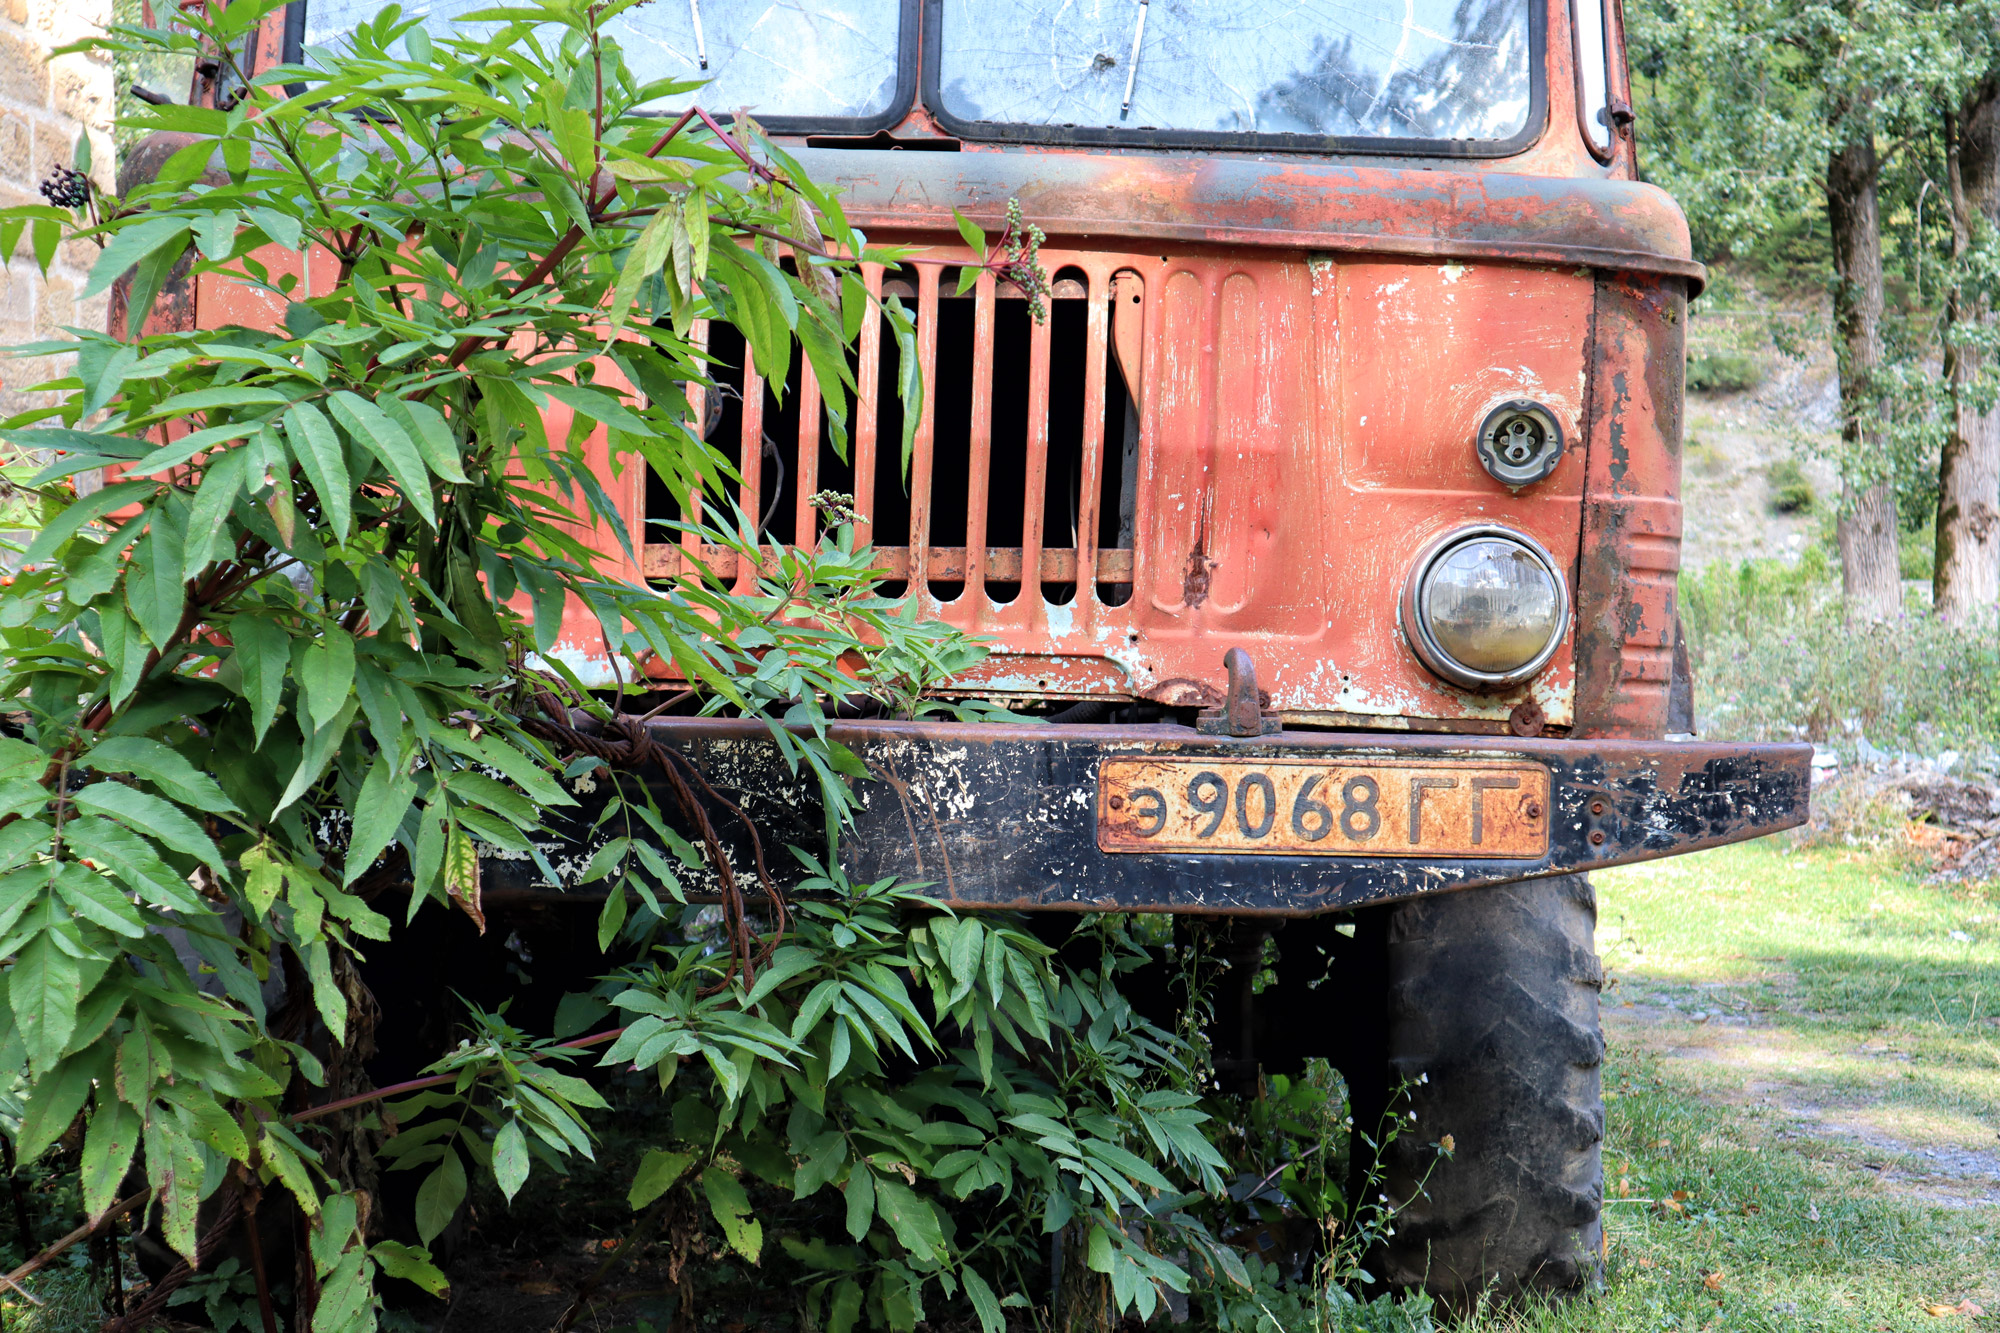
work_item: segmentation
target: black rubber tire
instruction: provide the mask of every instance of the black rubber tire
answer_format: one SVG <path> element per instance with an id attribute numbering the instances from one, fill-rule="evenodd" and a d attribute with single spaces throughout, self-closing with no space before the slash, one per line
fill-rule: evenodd
<path id="1" fill-rule="evenodd" d="M 1375 1261 L 1377 1276 L 1398 1287 L 1420 1287 L 1457 1309 L 1479 1298 L 1573 1290 L 1602 1280 L 1603 1110 L 1600 1073 L 1604 1049 L 1599 1017 L 1602 971 L 1594 950 L 1595 899 L 1588 880 L 1580 875 L 1531 880 L 1414 900 L 1392 909 L 1388 932 L 1390 1078 L 1413 1080 L 1399 1136 L 1387 1153 L 1386 1192 L 1402 1208 Z M 1455 1153 L 1443 1161 L 1434 1147 L 1449 1134 Z"/>

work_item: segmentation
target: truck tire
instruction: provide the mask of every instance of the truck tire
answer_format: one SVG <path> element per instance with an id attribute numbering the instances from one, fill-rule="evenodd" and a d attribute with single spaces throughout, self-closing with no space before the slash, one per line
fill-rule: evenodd
<path id="1" fill-rule="evenodd" d="M 1602 971 L 1594 950 L 1595 899 L 1587 878 L 1571 874 L 1423 898 L 1393 907 L 1388 930 L 1388 1036 L 1390 1079 L 1411 1082 L 1399 1134 L 1385 1156 L 1386 1194 L 1401 1208 L 1376 1258 L 1377 1274 L 1395 1286 L 1425 1289 L 1445 1303 L 1461 1308 L 1484 1295 L 1503 1299 L 1524 1293 L 1568 1291 L 1600 1280 L 1602 1271 L 1602 1038 L 1598 1013 Z M 1455 1144 L 1448 1160 L 1434 1147 L 1448 1134 Z"/>

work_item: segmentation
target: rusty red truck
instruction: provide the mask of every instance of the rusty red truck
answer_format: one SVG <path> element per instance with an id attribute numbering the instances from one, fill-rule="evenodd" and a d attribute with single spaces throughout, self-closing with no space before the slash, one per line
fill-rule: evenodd
<path id="1" fill-rule="evenodd" d="M 707 433 L 736 475 L 724 496 L 767 545 L 812 540 L 815 496 L 847 495 L 893 596 L 990 643 L 990 656 L 948 686 L 1039 720 L 977 725 L 858 716 L 835 727 L 871 773 L 838 854 L 854 876 L 903 875 L 966 910 L 1171 912 L 1227 921 L 1232 957 L 1280 960 L 1270 985 L 1230 990 L 1217 1023 L 1217 1070 L 1242 1084 L 1317 1055 L 1341 1068 L 1360 1114 L 1406 1083 L 1418 1142 L 1450 1133 L 1457 1149 L 1420 1190 L 1415 1156 L 1385 1164 L 1401 1214 L 1379 1275 L 1453 1296 L 1584 1282 L 1601 1252 L 1601 1040 L 1590 870 L 1762 836 L 1805 818 L 1810 747 L 1700 742 L 1676 609 L 1685 316 L 1704 279 L 1674 201 L 1640 179 L 1616 0 L 1375 0 L 1359 5 L 1161 0 L 661 0 L 618 17 L 626 57 L 647 77 L 709 78 L 708 106 L 747 108 L 877 243 L 906 247 L 907 263 L 865 267 L 870 290 L 913 311 L 923 395 L 906 472 L 897 340 L 864 327 L 850 453 L 833 450 L 809 367 L 766 385 L 738 336 L 717 325 Z M 778 842 L 825 846 L 818 812 L 755 720 L 666 715 L 651 726 Z M 697 564 L 750 587 L 753 558 L 670 529 L 686 508 L 636 469 L 605 472 L 639 548 L 605 556 L 635 579 L 669 579 Z M 353 0 L 298 0 L 253 37 L 253 66 L 295 59 L 364 17 Z M 983 268 L 958 219 L 999 232 L 1010 209 L 1042 231 L 1042 290 Z M 162 299 L 202 325 L 268 319 L 207 277 Z M 596 621 L 574 614 L 558 651 L 586 682 L 613 684 Z M 526 897 L 560 891 L 514 861 L 490 881 Z M 448 27 L 467 4 L 437 3 L 426 22 Z"/>

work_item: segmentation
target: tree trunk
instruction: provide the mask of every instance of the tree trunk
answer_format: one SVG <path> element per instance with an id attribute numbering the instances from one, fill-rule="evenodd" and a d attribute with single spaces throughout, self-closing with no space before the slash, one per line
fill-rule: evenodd
<path id="1" fill-rule="evenodd" d="M 1997 315 L 1991 304 L 1955 285 L 1947 298 L 1944 373 L 1952 397 L 1953 427 L 1941 450 L 1933 591 L 1935 612 L 1944 620 L 1963 623 L 1990 616 L 2000 600 L 2000 403 L 1982 410 L 1975 396 L 1986 361 L 1977 347 L 1962 344 L 1951 334 L 1967 325 L 1993 325 Z M 1996 70 L 1965 96 L 1958 114 L 1946 118 L 1947 164 L 1955 262 L 1963 261 L 1984 230 L 2000 223 L 2000 70 Z"/>
<path id="2" fill-rule="evenodd" d="M 1843 430 L 1843 511 L 1838 526 L 1846 611 L 1851 618 L 1882 619 L 1897 614 L 1901 606 L 1895 501 L 1873 378 L 1879 364 L 1883 287 L 1880 222 L 1877 189 L 1879 166 L 1872 139 L 1865 138 L 1830 152 L 1825 187 L 1836 278 L 1834 305 Z"/>

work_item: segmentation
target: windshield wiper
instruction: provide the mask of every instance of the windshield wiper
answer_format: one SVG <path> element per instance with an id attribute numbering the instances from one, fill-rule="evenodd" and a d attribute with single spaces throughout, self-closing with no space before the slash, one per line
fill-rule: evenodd
<path id="1" fill-rule="evenodd" d="M 1128 61 L 1128 74 L 1120 114 L 1122 120 L 1128 115 L 1133 98 L 1141 45 L 1150 0 L 1139 0 L 1139 11 Z"/>

